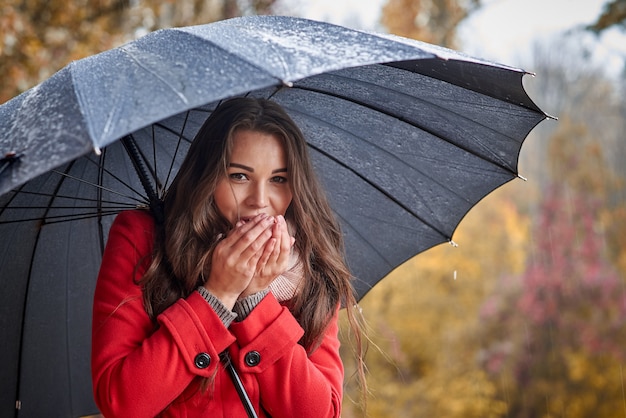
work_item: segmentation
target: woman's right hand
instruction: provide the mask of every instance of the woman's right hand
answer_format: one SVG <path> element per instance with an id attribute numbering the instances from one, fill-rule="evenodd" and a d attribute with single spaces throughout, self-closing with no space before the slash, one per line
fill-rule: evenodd
<path id="1" fill-rule="evenodd" d="M 216 245 L 212 257 L 211 273 L 203 286 L 219 299 L 228 309 L 232 309 L 239 296 L 249 285 L 256 272 L 258 262 L 264 254 L 273 247 L 269 241 L 273 239 L 272 234 L 273 226 L 276 221 L 274 217 L 261 214 L 245 224 L 238 222 L 234 229 L 222 240 Z"/>
<path id="2" fill-rule="evenodd" d="M 268 241 L 268 244 L 262 256 L 258 261 L 256 273 L 249 286 L 239 297 L 242 298 L 263 290 L 268 288 L 273 280 L 288 269 L 289 265 L 292 247 L 295 241 L 294 237 L 290 236 L 286 221 L 282 215 L 275 218 L 276 220 L 272 228 L 272 239 Z"/>

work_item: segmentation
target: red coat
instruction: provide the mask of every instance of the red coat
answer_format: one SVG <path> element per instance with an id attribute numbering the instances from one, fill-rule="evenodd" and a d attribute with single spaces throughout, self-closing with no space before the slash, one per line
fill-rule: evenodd
<path id="1" fill-rule="evenodd" d="M 155 329 L 143 308 L 141 291 L 135 280 L 141 277 L 149 261 L 145 256 L 151 254 L 154 230 L 153 219 L 144 211 L 128 211 L 118 215 L 111 228 L 95 293 L 92 344 L 92 377 L 96 402 L 105 417 L 221 417 L 234 418 L 247 416 L 230 378 L 219 361 L 219 353 L 228 350 L 259 416 L 313 418 L 340 416 L 343 376 L 343 368 L 339 353 L 337 314 L 333 319 L 324 336 L 321 346 L 309 355 L 297 342 L 304 332 L 288 309 L 277 302 L 269 293 L 242 322 L 233 322 L 227 329 L 207 302 L 195 291 L 187 298 L 178 300 L 158 317 L 159 329 Z M 261 355 L 257 365 L 246 365 L 246 354 L 255 352 Z M 214 386 L 204 390 L 199 386 L 201 379 L 214 376 Z M 140 269 L 135 269 L 142 259 Z"/>

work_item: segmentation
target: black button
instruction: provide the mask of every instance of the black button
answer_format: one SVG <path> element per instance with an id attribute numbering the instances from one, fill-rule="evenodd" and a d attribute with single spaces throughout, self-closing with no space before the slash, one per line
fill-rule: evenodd
<path id="1" fill-rule="evenodd" d="M 261 359 L 261 358 L 260 354 L 256 351 L 251 351 L 245 355 L 245 363 L 249 366 L 255 366 L 259 364 Z"/>
<path id="2" fill-rule="evenodd" d="M 203 369 L 208 367 L 211 361 L 210 356 L 206 353 L 201 353 L 197 355 L 196 356 L 194 360 L 195 366 L 200 369 Z"/>

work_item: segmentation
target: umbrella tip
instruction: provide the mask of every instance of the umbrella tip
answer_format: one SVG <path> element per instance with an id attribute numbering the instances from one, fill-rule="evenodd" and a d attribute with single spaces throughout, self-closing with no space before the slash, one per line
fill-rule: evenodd
<path id="1" fill-rule="evenodd" d="M 455 248 L 459 246 L 458 244 L 451 239 L 449 239 L 449 242 L 451 246 L 455 247 Z"/>
<path id="2" fill-rule="evenodd" d="M 97 156 L 100 156 L 102 152 L 100 148 L 98 146 L 94 146 L 94 151 Z"/>
<path id="3" fill-rule="evenodd" d="M 8 161 L 6 162 L 8 162 L 17 160 L 23 156 L 22 152 L 18 154 L 16 151 L 10 151 L 5 153 L 3 157 L 0 157 L 0 162 Z"/>
<path id="4" fill-rule="evenodd" d="M 5 153 L 4 157 L 0 157 L 0 175 L 7 168 L 17 162 L 19 162 L 23 155 L 23 153 L 18 153 L 14 151 L 12 151 Z"/>
<path id="5" fill-rule="evenodd" d="M 528 181 L 528 179 L 520 174 L 518 172 L 517 177 L 524 181 Z"/>
<path id="6" fill-rule="evenodd" d="M 293 83 L 289 81 L 283 80 L 281 80 L 284 87 L 288 87 L 289 88 L 293 87 Z"/>

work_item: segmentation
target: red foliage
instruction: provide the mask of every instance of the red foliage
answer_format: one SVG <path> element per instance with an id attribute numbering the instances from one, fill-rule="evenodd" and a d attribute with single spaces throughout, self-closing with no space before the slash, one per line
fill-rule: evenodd
<path id="1" fill-rule="evenodd" d="M 623 282 L 605 256 L 604 234 L 596 219 L 599 209 L 597 202 L 587 196 L 567 194 L 567 190 L 553 188 L 542 205 L 536 235 L 535 252 L 521 281 L 521 293 L 517 302 L 518 310 L 535 326 L 549 325 L 573 345 L 580 344 L 592 353 L 610 352 L 624 359 L 625 351 L 615 339 L 616 333 L 621 333 L 626 325 L 626 293 Z"/>
<path id="2" fill-rule="evenodd" d="M 482 306 L 481 315 L 484 324 L 486 344 L 479 357 L 483 367 L 489 374 L 496 375 L 508 370 L 514 374 L 519 385 L 525 385 L 543 377 L 549 380 L 559 378 L 558 373 L 566 374 L 560 354 L 568 352 L 586 353 L 590 356 L 610 357 L 620 362 L 626 361 L 626 284 L 608 260 L 604 232 L 598 220 L 599 206 L 596 200 L 588 196 L 573 193 L 568 189 L 555 187 L 548 191 L 538 213 L 538 219 L 526 271 L 521 277 L 503 278 L 497 290 Z"/>

